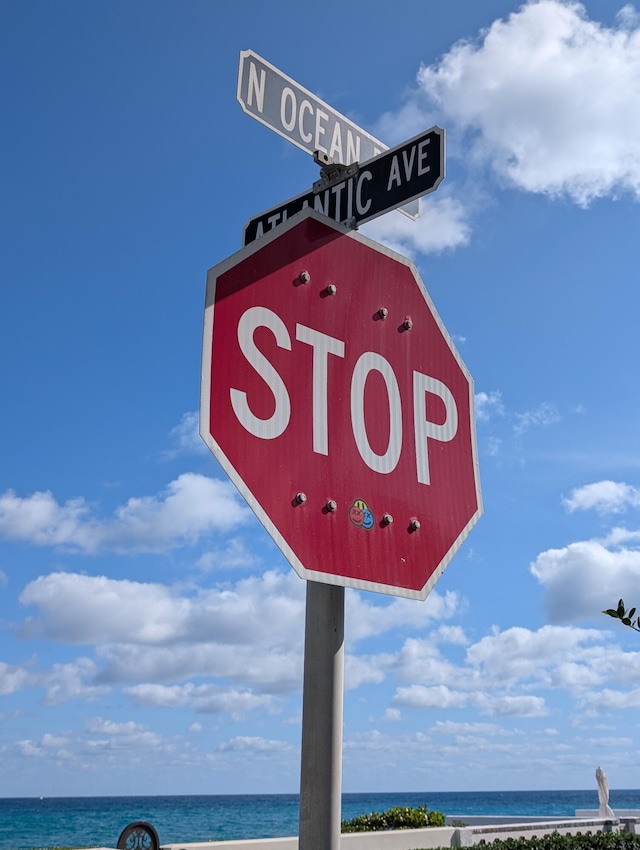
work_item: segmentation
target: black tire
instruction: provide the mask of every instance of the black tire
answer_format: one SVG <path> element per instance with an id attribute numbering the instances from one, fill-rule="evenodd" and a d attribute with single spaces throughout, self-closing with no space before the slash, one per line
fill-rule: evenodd
<path id="1" fill-rule="evenodd" d="M 117 844 L 118 850 L 159 850 L 160 844 L 158 834 L 154 827 L 149 823 L 141 821 L 137 821 L 127 825 L 120 835 Z"/>

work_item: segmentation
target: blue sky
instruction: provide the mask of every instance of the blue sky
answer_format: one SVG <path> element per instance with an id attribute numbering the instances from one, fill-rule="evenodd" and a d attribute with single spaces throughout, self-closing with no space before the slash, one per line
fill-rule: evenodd
<path id="1" fill-rule="evenodd" d="M 310 157 L 244 114 L 235 98 L 239 52 L 250 48 L 391 146 L 437 123 L 447 129 L 447 176 L 415 224 L 394 212 L 364 226 L 361 232 L 411 256 L 475 381 L 478 446 L 485 514 L 425 603 L 346 590 L 345 791 L 591 788 L 600 763 L 614 788 L 635 787 L 640 743 L 640 637 L 598 613 L 623 598 L 640 604 L 640 522 L 637 247 L 640 212 L 640 18 L 633 6 L 604 2 L 397 2 L 390 7 L 361 2 L 245 4 L 4 0 L 0 5 L 1 115 L 0 470 L 0 795 L 274 792 L 298 790 L 304 586 L 243 503 L 197 434 L 205 271 L 239 249 L 248 218 L 310 187 L 319 174 Z"/>

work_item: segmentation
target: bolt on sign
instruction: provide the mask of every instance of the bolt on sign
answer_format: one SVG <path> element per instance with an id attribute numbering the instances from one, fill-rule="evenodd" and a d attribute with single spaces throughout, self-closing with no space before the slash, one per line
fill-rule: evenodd
<path id="1" fill-rule="evenodd" d="M 473 382 L 411 261 L 308 208 L 208 271 L 201 383 L 200 430 L 202 437 L 301 578 L 424 600 L 482 513 L 473 406 Z"/>

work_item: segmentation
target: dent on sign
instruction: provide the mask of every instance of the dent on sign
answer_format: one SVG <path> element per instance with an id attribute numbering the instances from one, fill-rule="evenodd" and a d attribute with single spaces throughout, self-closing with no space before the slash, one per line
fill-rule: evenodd
<path id="1" fill-rule="evenodd" d="M 350 388 L 351 423 L 354 439 L 360 456 L 370 469 L 380 474 L 389 474 L 397 467 L 403 449 L 402 400 L 397 377 L 392 366 L 384 356 L 372 351 L 365 351 L 358 355 L 351 377 Z M 286 385 L 273 365 L 255 344 L 254 333 L 260 327 L 267 328 L 273 335 L 278 347 L 292 351 L 291 337 L 284 322 L 276 312 L 261 306 L 254 306 L 245 311 L 238 322 L 237 333 L 239 347 L 247 362 L 270 388 L 274 399 L 274 410 L 270 417 L 260 418 L 253 413 L 246 392 L 234 387 L 230 389 L 231 404 L 238 421 L 248 433 L 260 439 L 271 440 L 281 436 L 289 425 L 291 414 L 291 401 Z M 458 431 L 458 410 L 453 395 L 445 383 L 433 377 L 413 370 L 413 398 L 407 401 L 413 406 L 414 443 L 416 478 L 418 483 L 430 485 L 429 441 L 450 442 Z M 312 451 L 318 454 L 328 455 L 329 356 L 344 358 L 346 342 L 297 322 L 295 340 L 313 348 L 312 371 Z M 370 445 L 366 427 L 364 397 L 366 381 L 372 370 L 381 374 L 386 390 L 390 421 L 388 445 L 384 452 L 378 453 Z M 444 423 L 431 421 L 427 415 L 427 394 L 440 397 L 446 412 Z"/>

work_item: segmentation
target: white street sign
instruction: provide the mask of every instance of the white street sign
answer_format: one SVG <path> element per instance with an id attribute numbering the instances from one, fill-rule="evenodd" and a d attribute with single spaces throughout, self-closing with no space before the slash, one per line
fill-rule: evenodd
<path id="1" fill-rule="evenodd" d="M 344 165 L 350 165 L 355 162 L 364 163 L 387 150 L 388 147 L 252 51 L 241 51 L 237 87 L 237 99 L 245 112 L 301 149 L 311 154 L 317 151 Z M 398 210 L 413 219 L 418 218 L 420 213 L 419 200 L 414 200 Z"/>

